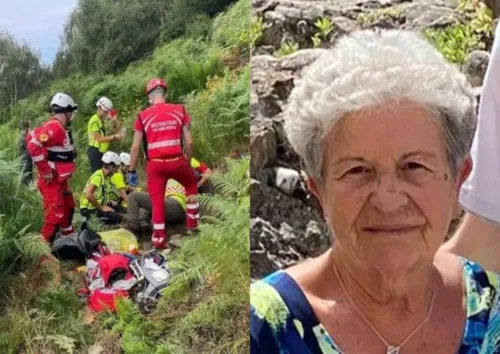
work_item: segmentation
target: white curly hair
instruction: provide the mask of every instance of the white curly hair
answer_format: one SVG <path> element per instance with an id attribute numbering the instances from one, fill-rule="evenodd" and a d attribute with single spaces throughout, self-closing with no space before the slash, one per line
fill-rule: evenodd
<path id="1" fill-rule="evenodd" d="M 453 65 L 447 62 L 443 56 L 429 43 L 417 33 L 408 31 L 396 30 L 379 31 L 363 30 L 341 38 L 332 49 L 324 54 L 303 71 L 303 76 L 296 82 L 285 110 L 285 122 L 284 129 L 294 150 L 303 158 L 308 175 L 323 184 L 324 137 L 340 119 L 348 114 L 382 105 L 388 102 L 412 102 L 428 109 L 443 131 L 451 174 L 455 178 L 459 166 L 468 155 L 472 142 L 476 126 L 476 100 L 471 86 L 464 75 Z"/>

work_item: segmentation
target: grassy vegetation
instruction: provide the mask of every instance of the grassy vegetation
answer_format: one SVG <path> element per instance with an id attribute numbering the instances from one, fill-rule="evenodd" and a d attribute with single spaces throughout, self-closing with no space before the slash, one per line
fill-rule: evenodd
<path id="1" fill-rule="evenodd" d="M 458 64 L 463 64 L 469 53 L 474 50 L 485 49 L 485 42 L 491 40 L 493 33 L 492 23 L 493 23 L 491 10 L 487 8 L 485 4 L 481 2 L 473 0 L 461 0 L 459 6 L 459 11 L 468 17 L 466 22 L 438 29 L 428 29 L 424 31 L 424 34 L 449 61 Z"/>
<path id="2" fill-rule="evenodd" d="M 294 53 L 300 49 L 298 43 L 290 42 L 283 42 L 281 46 L 274 54 L 275 56 L 280 57 L 286 56 Z"/>
<path id="3" fill-rule="evenodd" d="M 249 160 L 225 161 L 224 157 L 233 149 L 247 150 L 249 129 L 249 77 L 248 52 L 253 38 L 247 34 L 251 23 L 248 17 L 249 0 L 242 0 L 210 22 L 211 26 L 208 35 L 201 27 L 188 26 L 188 35 L 158 48 L 150 59 L 131 65 L 121 74 L 101 77 L 75 76 L 55 82 L 46 92 L 26 99 L 6 111 L 6 124 L 0 125 L 0 264 L 1 301 L 0 334 L 0 353 L 87 353 L 97 342 L 107 353 L 240 353 L 248 351 L 248 286 L 249 252 Z M 189 241 L 169 258 L 170 264 L 179 271 L 155 312 L 147 316 L 141 315 L 130 301 L 120 302 L 118 314 L 103 314 L 91 321 L 76 293 L 81 284 L 81 274 L 74 271 L 71 265 L 56 263 L 43 271 L 37 265 L 40 256 L 49 252 L 37 233 L 41 227 L 43 214 L 40 197 L 34 186 L 25 187 L 20 184 L 16 142 L 19 120 L 30 119 L 37 124 L 47 119 L 46 106 L 55 91 L 67 92 L 76 99 L 80 107 L 73 129 L 78 151 L 78 172 L 71 183 L 76 196 L 81 192 L 89 175 L 86 151 L 86 123 L 94 111 L 97 98 L 102 95 L 110 96 L 119 112 L 121 121 L 130 131 L 135 114 L 145 106 L 144 87 L 149 78 L 156 75 L 165 77 L 170 86 L 169 100 L 186 104 L 192 118 L 196 157 L 212 166 L 225 166 L 225 173 L 217 172 L 211 180 L 219 193 L 199 198 L 212 217 L 202 218 L 200 235 Z M 112 144 L 111 150 L 128 151 L 131 141 L 130 135 L 123 142 Z M 231 65 L 227 65 L 228 58 L 232 58 Z"/>
<path id="4" fill-rule="evenodd" d="M 357 22 L 363 28 L 369 27 L 377 22 L 390 19 L 390 20 L 399 21 L 401 16 L 402 10 L 401 12 L 401 7 L 394 6 L 369 12 L 360 14 L 357 18 Z"/>

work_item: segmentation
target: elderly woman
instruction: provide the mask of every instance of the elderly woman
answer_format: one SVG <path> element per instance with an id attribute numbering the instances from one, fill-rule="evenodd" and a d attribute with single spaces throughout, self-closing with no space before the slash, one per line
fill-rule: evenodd
<path id="1" fill-rule="evenodd" d="M 285 129 L 291 144 L 304 161 L 309 177 L 309 189 L 317 196 L 335 240 L 333 248 L 320 256 L 288 269 L 272 274 L 251 286 L 251 353 L 388 353 L 500 353 L 500 321 L 498 276 L 471 262 L 447 252 L 439 251 L 456 208 L 458 190 L 473 168 L 469 153 L 476 123 L 474 95 L 465 77 L 427 42 L 411 32 L 393 31 L 378 32 L 362 31 L 339 40 L 336 46 L 308 68 L 292 93 L 286 115 Z"/>

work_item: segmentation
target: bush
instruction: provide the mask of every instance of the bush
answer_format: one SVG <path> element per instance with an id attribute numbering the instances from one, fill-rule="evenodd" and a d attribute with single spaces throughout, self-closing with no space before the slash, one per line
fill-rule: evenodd
<path id="1" fill-rule="evenodd" d="M 0 283 L 4 283 L 22 259 L 33 264 L 41 255 L 50 252 L 47 246 L 35 232 L 40 232 L 43 220 L 43 210 L 40 197 L 34 186 L 26 187 L 21 184 L 21 177 L 20 166 L 18 158 L 17 144 L 17 136 L 9 131 L 7 125 L 0 128 L 0 201 L 0 256 Z"/>
<path id="2" fill-rule="evenodd" d="M 205 90 L 197 94 L 192 94 L 187 97 L 186 102 L 188 110 L 193 118 L 193 128 L 195 156 L 210 164 L 214 164 L 236 147 L 242 147 L 247 148 L 249 143 L 249 92 L 250 68 L 248 64 L 239 74 L 235 72 L 227 72 L 223 78 L 217 77 L 210 79 Z"/>
<path id="3" fill-rule="evenodd" d="M 240 0 L 229 8 L 226 12 L 219 14 L 215 19 L 213 25 L 213 33 L 212 40 L 218 45 L 222 47 L 227 47 L 236 46 L 245 53 L 248 53 L 252 40 L 249 29 L 252 27 L 249 14 L 250 4 L 250 0 Z"/>

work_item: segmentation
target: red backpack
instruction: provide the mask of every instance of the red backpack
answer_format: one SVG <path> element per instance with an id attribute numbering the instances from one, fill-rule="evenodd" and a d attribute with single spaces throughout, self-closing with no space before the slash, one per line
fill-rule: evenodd
<path id="1" fill-rule="evenodd" d="M 138 280 L 132 272 L 130 266 L 133 261 L 133 259 L 125 255 L 117 253 L 112 255 L 108 253 L 100 256 L 94 255 L 94 259 L 89 259 L 88 265 L 94 264 L 93 267 L 88 268 L 84 276 L 84 280 L 86 287 L 80 291 L 80 295 L 86 295 L 90 309 L 96 312 L 107 310 L 116 311 L 115 302 L 118 297 L 129 297 L 129 291 L 137 285 Z"/>

